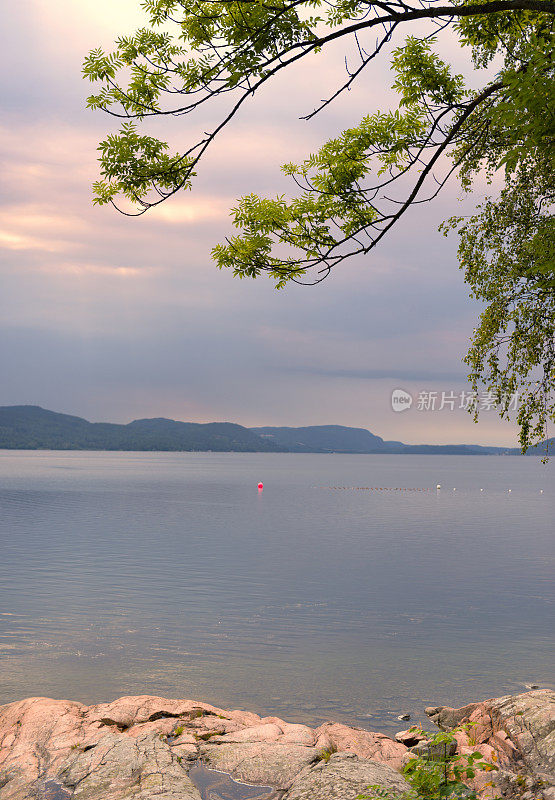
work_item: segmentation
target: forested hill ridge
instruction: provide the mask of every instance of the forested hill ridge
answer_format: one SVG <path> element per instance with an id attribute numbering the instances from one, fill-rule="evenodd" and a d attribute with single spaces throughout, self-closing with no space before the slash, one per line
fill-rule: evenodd
<path id="1" fill-rule="evenodd" d="M 408 445 L 398 441 L 386 441 L 364 429 L 330 425 L 328 426 L 312 426 L 295 428 L 289 427 L 259 427 L 250 429 L 265 439 L 290 452 L 338 452 L 368 454 L 447 454 L 470 455 L 516 455 L 521 453 L 519 448 L 486 447 L 478 445 Z"/>
<path id="2" fill-rule="evenodd" d="M 162 418 L 136 420 L 128 424 L 92 423 L 80 417 L 53 412 L 37 406 L 0 406 L 0 449 L 103 450 L 136 451 L 187 451 L 262 452 L 404 454 L 515 455 L 521 453 L 517 448 L 482 447 L 478 445 L 408 445 L 395 441 L 386 441 L 365 429 L 340 426 L 276 427 L 248 428 L 234 423 L 218 422 L 201 424 L 176 421 Z M 544 445 L 533 450 L 533 455 L 544 455 Z M 555 444 L 555 440 L 550 440 L 550 451 Z"/>
<path id="3" fill-rule="evenodd" d="M 36 406 L 0 406 L 0 449 L 102 450 L 145 451 L 266 451 L 275 452 L 281 450 L 275 444 L 260 437 L 243 426 L 231 423 L 213 423 L 203 424 L 179 422 L 167 419 L 154 419 L 136 420 L 126 425 L 107 423 L 91 423 L 79 417 L 49 411 Z"/>

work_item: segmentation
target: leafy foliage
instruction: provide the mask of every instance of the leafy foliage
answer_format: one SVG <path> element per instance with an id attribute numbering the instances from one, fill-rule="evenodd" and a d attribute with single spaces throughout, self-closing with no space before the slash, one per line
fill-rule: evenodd
<path id="1" fill-rule="evenodd" d="M 477 771 L 492 771 L 497 770 L 496 766 L 486 761 L 479 750 L 464 756 L 458 753 L 449 756 L 450 746 L 457 741 L 452 732 L 440 732 L 433 735 L 427 733 L 428 753 L 422 756 L 416 756 L 407 763 L 403 772 L 407 781 L 412 787 L 411 791 L 400 794 L 391 792 L 379 786 L 370 786 L 367 793 L 359 796 L 358 800 L 453 800 L 464 797 L 468 800 L 476 800 L 476 792 L 470 789 L 465 782 L 475 777 Z"/>
<path id="2" fill-rule="evenodd" d="M 523 389 L 526 403 L 518 413 L 523 449 L 544 436 L 547 422 L 555 419 L 553 384 L 553 209 L 555 164 L 555 1 L 546 0 L 419 0 L 413 4 L 400 0 L 144 0 L 148 24 L 130 36 L 119 37 L 112 52 L 96 49 L 84 60 L 84 76 L 96 86 L 87 104 L 124 120 L 119 132 L 109 135 L 100 145 L 101 180 L 94 184 L 95 203 L 111 203 L 125 213 L 140 214 L 191 185 L 199 159 L 248 98 L 283 69 L 341 39 L 355 45 L 359 58 L 335 92 L 305 118 L 310 119 L 346 90 L 396 36 L 417 20 L 426 22 L 430 29 L 418 37 L 410 34 L 393 51 L 392 62 L 399 107 L 365 116 L 358 125 L 339 133 L 301 163 L 282 166 L 294 186 L 291 196 L 263 197 L 247 193 L 231 212 L 237 233 L 212 250 L 216 264 L 245 279 L 268 273 L 279 289 L 289 282 L 312 283 L 321 281 L 347 257 L 368 254 L 415 203 L 431 201 L 454 172 L 466 192 L 474 188 L 478 174 L 499 188 L 469 220 L 453 219 L 443 227 L 446 233 L 456 228 L 461 236 L 459 250 L 471 291 L 487 305 L 467 357 L 472 383 L 484 382 L 498 396 L 501 415 L 510 413 L 504 399 L 512 388 Z M 172 153 L 167 142 L 139 133 L 137 126 L 151 116 L 177 117 L 191 113 L 210 101 L 229 97 L 229 103 L 216 127 L 182 153 Z M 437 35 L 448 26 L 469 51 L 475 70 L 470 84 L 437 54 Z"/>
<path id="3" fill-rule="evenodd" d="M 555 221 L 549 211 L 554 195 L 549 176 L 541 176 L 533 166 L 526 165 L 516 174 L 512 175 L 496 200 L 488 199 L 470 219 L 454 218 L 443 227 L 445 231 L 457 226 L 460 234 L 459 258 L 474 296 L 486 304 L 465 359 L 470 368 L 470 377 L 475 389 L 483 379 L 494 389 L 501 416 L 508 416 L 510 411 L 510 396 L 519 391 L 521 397 L 516 417 L 521 429 L 520 440 L 524 448 L 530 440 L 538 441 L 546 434 L 548 421 L 553 418 L 553 397 L 555 390 Z"/>
<path id="4" fill-rule="evenodd" d="M 139 202 L 149 191 L 155 178 L 159 190 L 170 190 L 176 187 L 190 188 L 190 179 L 195 174 L 190 171 L 191 159 L 179 155 L 172 157 L 167 154 L 168 144 L 149 136 L 140 136 L 132 123 L 123 123 L 120 133 L 110 135 L 98 145 L 101 152 L 101 173 L 104 179 L 94 183 L 93 187 L 95 194 L 94 203 L 101 205 L 110 202 L 119 194 L 132 201 Z"/>

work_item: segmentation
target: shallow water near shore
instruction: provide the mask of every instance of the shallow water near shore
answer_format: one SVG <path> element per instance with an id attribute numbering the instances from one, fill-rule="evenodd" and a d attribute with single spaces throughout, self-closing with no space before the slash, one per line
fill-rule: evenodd
<path id="1" fill-rule="evenodd" d="M 275 800 L 276 793 L 270 786 L 258 786 L 242 783 L 233 779 L 226 773 L 207 768 L 201 763 L 196 763 L 189 771 L 188 776 L 199 790 L 202 800 Z"/>
<path id="2" fill-rule="evenodd" d="M 0 452 L 0 704 L 32 695 L 72 698 L 89 704 L 132 693 L 201 699 L 223 707 L 242 708 L 314 725 L 330 718 L 390 733 L 409 725 L 396 719 L 405 710 L 421 723 L 425 704 L 456 704 L 525 690 L 525 683 L 553 686 L 553 540 L 555 512 L 555 465 L 535 458 L 501 457 L 159 453 Z"/>

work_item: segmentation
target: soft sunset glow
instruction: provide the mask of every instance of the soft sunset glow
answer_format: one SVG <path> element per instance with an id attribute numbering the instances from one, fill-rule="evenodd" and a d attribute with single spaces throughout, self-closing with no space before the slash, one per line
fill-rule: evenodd
<path id="1" fill-rule="evenodd" d="M 80 78 L 80 64 L 88 49 L 101 44 L 108 49 L 115 36 L 138 27 L 144 20 L 135 0 L 48 4 L 37 0 L 26 0 L 7 9 L 3 51 L 8 59 L 15 59 L 12 29 L 18 32 L 17 49 L 31 54 L 15 75 L 5 69 L 2 79 L 7 99 L 0 139 L 5 171 L 0 219 L 5 335 L 22 325 L 30 341 L 42 341 L 44 326 L 58 331 L 58 358 L 70 366 L 75 356 L 75 335 L 88 337 L 90 352 L 102 353 L 107 362 L 120 357 L 133 335 L 140 339 L 146 360 L 127 385 L 101 386 L 84 361 L 78 386 L 67 369 L 64 380 L 46 381 L 38 395 L 29 393 L 27 376 L 36 368 L 33 348 L 19 352 L 16 339 L 4 366 L 5 403 L 37 402 L 98 419 L 170 415 L 202 421 L 220 417 L 248 424 L 337 423 L 367 427 L 389 439 L 513 443 L 513 428 L 490 415 L 476 428 L 465 413 L 437 416 L 432 423 L 423 415 L 409 418 L 392 414 L 388 396 L 395 385 L 435 384 L 464 387 L 465 368 L 460 364 L 476 314 L 455 261 L 455 242 L 447 242 L 436 231 L 447 210 L 459 210 L 455 189 L 446 191 L 441 202 L 415 210 L 398 230 L 368 260 L 347 263 L 318 288 L 290 287 L 277 294 L 268 281 L 239 281 L 214 269 L 209 250 L 231 233 L 229 211 L 244 192 L 284 193 L 292 188 L 278 169 L 285 160 L 302 159 L 326 138 L 372 109 L 391 102 L 387 65 L 378 65 L 342 101 L 309 124 L 297 119 L 326 94 L 343 62 L 339 52 L 317 59 L 249 104 L 208 155 L 191 190 L 138 219 L 124 218 L 108 207 L 92 207 L 90 185 L 97 175 L 96 148 L 99 140 L 117 126 L 114 120 L 83 108 L 89 86 Z M 194 126 L 204 123 L 185 117 L 169 121 L 168 138 L 178 148 L 195 136 Z M 151 386 L 148 364 L 157 365 L 157 387 Z M 162 366 L 169 349 L 178 363 Z M 44 283 L 55 279 L 55 293 Z M 71 389 L 71 409 L 64 399 Z"/>

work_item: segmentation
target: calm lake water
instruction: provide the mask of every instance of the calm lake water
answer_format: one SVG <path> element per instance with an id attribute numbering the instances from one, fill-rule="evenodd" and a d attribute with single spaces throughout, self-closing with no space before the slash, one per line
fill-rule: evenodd
<path id="1" fill-rule="evenodd" d="M 390 733 L 403 727 L 395 717 L 405 710 L 421 721 L 425 704 L 454 704 L 523 690 L 527 682 L 553 687 L 553 540 L 555 513 L 555 462 L 544 466 L 537 458 L 479 457 L 171 453 L 0 452 L 0 704 L 32 695 L 72 698 L 88 703 L 141 693 L 193 698 L 311 723 L 331 718 Z M 375 491 L 334 487 L 383 487 Z"/>

